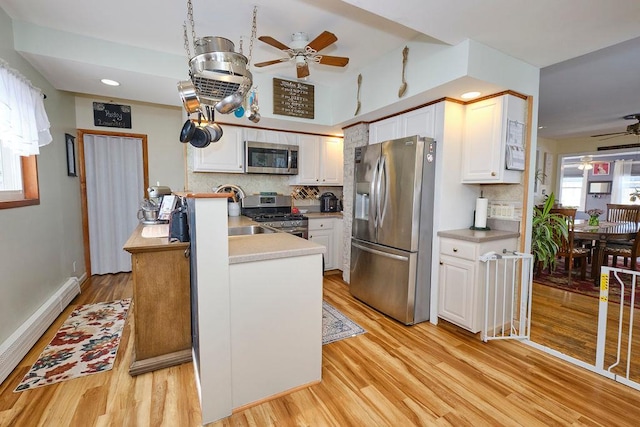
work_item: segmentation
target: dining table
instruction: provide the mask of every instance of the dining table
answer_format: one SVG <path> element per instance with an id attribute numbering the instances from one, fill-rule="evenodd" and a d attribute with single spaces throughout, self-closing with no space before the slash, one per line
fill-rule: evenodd
<path id="1" fill-rule="evenodd" d="M 598 225 L 590 225 L 588 220 L 575 220 L 574 229 L 574 242 L 579 240 L 595 242 L 593 249 L 591 272 L 591 278 L 597 287 L 599 284 L 600 270 L 604 260 L 604 250 L 608 242 L 617 241 L 630 241 L 635 239 L 640 223 L 632 222 L 616 222 L 600 221 Z"/>

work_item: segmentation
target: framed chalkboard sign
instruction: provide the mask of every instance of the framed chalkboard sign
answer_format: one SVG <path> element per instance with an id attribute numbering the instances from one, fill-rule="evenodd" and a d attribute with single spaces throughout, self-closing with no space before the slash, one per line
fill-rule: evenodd
<path id="1" fill-rule="evenodd" d="M 273 110 L 274 114 L 311 119 L 314 119 L 314 85 L 291 81 L 273 78 Z"/>
<path id="2" fill-rule="evenodd" d="M 131 107 L 127 105 L 93 102 L 94 120 L 94 125 L 97 126 L 123 128 L 127 128 L 131 129 Z"/>

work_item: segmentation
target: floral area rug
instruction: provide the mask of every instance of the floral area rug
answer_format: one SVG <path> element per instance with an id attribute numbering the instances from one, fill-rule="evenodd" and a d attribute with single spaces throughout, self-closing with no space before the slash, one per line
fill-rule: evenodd
<path id="1" fill-rule="evenodd" d="M 131 300 L 126 299 L 110 302 L 82 305 L 77 307 L 69 316 L 18 386 L 14 391 L 18 392 L 112 369 L 116 356 Z"/>
<path id="2" fill-rule="evenodd" d="M 366 332 L 364 329 L 348 318 L 334 307 L 323 300 L 323 315 L 322 319 L 323 333 L 323 345 L 347 338 L 353 337 Z"/>
<path id="3" fill-rule="evenodd" d="M 590 276 L 590 265 L 587 266 L 586 280 L 580 280 L 580 267 L 574 267 L 572 271 L 572 279 L 570 285 L 567 273 L 564 268 L 564 261 L 562 260 L 557 263 L 555 271 L 550 274 L 546 268 L 541 274 L 534 275 L 533 282 L 567 291 L 582 294 L 596 298 L 600 297 L 599 282 L 596 286 Z M 609 293 L 609 301 L 620 304 L 621 287 L 614 278 L 612 273 L 610 278 Z M 626 274 L 619 275 L 625 285 L 625 301 L 626 305 L 630 305 L 630 294 L 631 276 Z M 640 279 L 637 279 L 636 288 L 635 307 L 640 309 Z M 616 267 L 625 269 L 622 261 L 619 261 Z"/>

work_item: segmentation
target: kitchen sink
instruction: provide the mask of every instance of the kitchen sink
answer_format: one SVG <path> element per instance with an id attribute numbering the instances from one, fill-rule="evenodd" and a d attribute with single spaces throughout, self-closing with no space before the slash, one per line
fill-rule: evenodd
<path id="1" fill-rule="evenodd" d="M 256 225 L 251 225 L 247 226 L 232 227 L 228 229 L 228 235 L 231 236 L 250 235 L 261 234 L 265 234 L 276 233 L 276 230 L 266 226 Z"/>

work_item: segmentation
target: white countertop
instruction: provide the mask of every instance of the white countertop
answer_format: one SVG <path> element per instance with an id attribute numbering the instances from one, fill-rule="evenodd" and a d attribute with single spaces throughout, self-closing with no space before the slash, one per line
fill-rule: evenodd
<path id="1" fill-rule="evenodd" d="M 228 238 L 229 242 L 229 264 L 234 264 L 272 259 L 293 257 L 324 253 L 326 252 L 326 248 L 322 245 L 313 242 L 284 232 L 277 233 L 231 236 Z M 260 224 L 244 216 L 230 217 L 228 219 L 229 228 L 257 224 Z"/>
<path id="2" fill-rule="evenodd" d="M 436 234 L 440 237 L 451 238 L 453 239 L 469 241 L 477 243 L 481 243 L 490 241 L 506 239 L 515 237 L 519 237 L 519 233 L 510 231 L 494 230 L 482 231 L 484 230 L 459 229 L 457 230 L 448 230 L 440 231 Z"/>

